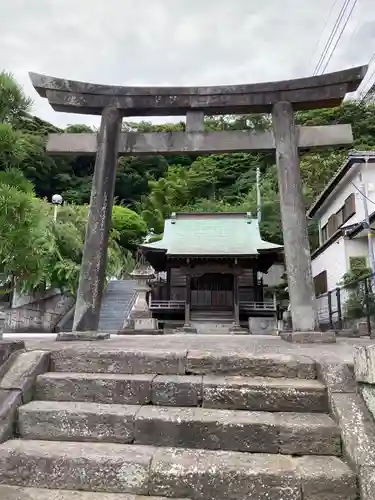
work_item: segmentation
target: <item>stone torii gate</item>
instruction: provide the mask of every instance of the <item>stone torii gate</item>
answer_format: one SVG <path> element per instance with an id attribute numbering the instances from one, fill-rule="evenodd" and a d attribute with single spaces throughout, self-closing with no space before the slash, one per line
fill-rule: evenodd
<path id="1" fill-rule="evenodd" d="M 88 339 L 101 338 L 97 331 L 104 283 L 108 241 L 114 192 L 117 159 L 119 155 L 186 154 L 201 154 L 275 150 L 278 172 L 283 234 L 293 330 L 285 339 L 297 341 L 334 341 L 334 335 L 319 332 L 312 275 L 306 216 L 302 196 L 299 157 L 299 149 L 351 144 L 353 139 L 350 125 L 341 125 L 310 127 L 296 127 L 294 121 L 294 111 L 340 106 L 346 94 L 356 90 L 366 74 L 367 67 L 363 66 L 320 76 L 277 82 L 245 85 L 210 87 L 129 87 L 100 85 L 68 80 L 30 73 L 31 80 L 39 95 L 47 99 L 55 111 L 85 114 L 102 115 L 99 134 L 50 134 L 46 151 L 51 154 L 96 155 L 89 214 L 75 313 L 73 331 Z M 272 130 L 264 132 L 237 131 L 217 132 L 204 132 L 204 115 L 245 114 L 250 113 L 272 113 Z M 186 132 L 146 133 L 121 133 L 122 117 L 151 116 L 179 116 L 186 115 Z"/>

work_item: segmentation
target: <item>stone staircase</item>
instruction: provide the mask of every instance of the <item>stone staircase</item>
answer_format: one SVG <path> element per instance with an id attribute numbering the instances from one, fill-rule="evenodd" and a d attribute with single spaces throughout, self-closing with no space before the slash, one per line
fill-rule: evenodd
<path id="1" fill-rule="evenodd" d="M 341 441 L 339 429 L 328 414 L 328 399 L 326 387 L 316 379 L 316 365 L 308 358 L 277 354 L 244 356 L 215 355 L 205 352 L 129 351 L 112 348 L 109 342 L 105 347 L 68 348 L 52 352 L 52 371 L 38 376 L 34 400 L 20 407 L 17 426 L 19 438 L 0 444 L 0 499 L 8 500 L 141 500 L 141 496 L 203 500 L 357 500 L 357 477 L 341 459 Z"/>
<path id="2" fill-rule="evenodd" d="M 195 327 L 198 333 L 203 334 L 228 334 L 230 329 L 233 324 L 234 320 L 234 315 L 233 311 L 227 310 L 219 310 L 212 309 L 204 311 L 191 311 L 191 325 Z"/>
<path id="3" fill-rule="evenodd" d="M 103 332 L 116 332 L 122 330 L 133 303 L 135 292 L 134 288 L 135 284 L 135 280 L 113 280 L 108 283 L 104 291 L 100 314 L 99 326 L 99 330 Z M 63 323 L 63 327 L 58 329 L 60 331 L 72 331 L 74 315 L 74 310 L 70 310 L 69 315 Z"/>

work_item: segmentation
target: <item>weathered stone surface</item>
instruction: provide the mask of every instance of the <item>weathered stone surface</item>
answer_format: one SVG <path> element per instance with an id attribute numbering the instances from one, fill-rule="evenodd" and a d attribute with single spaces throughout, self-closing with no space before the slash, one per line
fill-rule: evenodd
<path id="1" fill-rule="evenodd" d="M 272 414 L 237 412 L 222 410 L 207 410 L 200 408 L 164 408 L 148 406 L 141 409 L 136 418 L 135 425 L 135 441 L 140 444 L 147 444 L 161 446 L 195 448 L 219 450 L 278 453 L 278 428 L 276 424 L 276 417 Z"/>
<path id="2" fill-rule="evenodd" d="M 266 113 L 271 111 L 272 105 L 280 101 L 291 102 L 295 110 L 303 110 L 338 106 L 347 93 L 356 90 L 367 72 L 367 65 L 333 73 L 285 81 L 228 86 L 194 87 L 126 87 L 95 84 L 62 79 L 30 72 L 30 77 L 35 88 L 42 97 L 46 97 L 53 108 L 58 111 L 80 113 L 101 114 L 104 107 L 116 105 L 124 116 L 165 116 L 169 115 L 184 116 L 188 111 L 203 110 L 207 115 L 221 113 L 225 114 L 238 113 Z"/>
<path id="3" fill-rule="evenodd" d="M 81 490 L 88 491 L 120 492 L 147 495 L 150 463 L 154 450 L 149 447 L 140 447 L 133 445 L 124 445 L 109 443 L 78 443 L 38 441 L 25 441 L 13 440 L 0 445 L 0 483 L 12 485 L 47 488 Z"/>
<path id="4" fill-rule="evenodd" d="M 17 390 L 6 390 L 0 389 L 0 443 L 8 439 L 12 436 L 14 429 L 16 418 L 17 409 L 22 403 L 22 396 L 21 391 Z"/>
<path id="5" fill-rule="evenodd" d="M 360 467 L 359 479 L 361 496 L 361 500 L 375 500 L 375 467 Z"/>
<path id="6" fill-rule="evenodd" d="M 0 389 L 0 422 L 7 418 L 11 412 L 14 415 L 19 405 L 22 404 L 21 391 L 17 390 L 8 390 Z"/>
<path id="7" fill-rule="evenodd" d="M 84 331 L 74 331 L 72 332 L 59 332 L 56 338 L 57 341 L 97 341 L 106 340 L 110 339 L 110 332 Z"/>
<path id="8" fill-rule="evenodd" d="M 317 331 L 310 331 L 306 332 L 298 331 L 292 332 L 281 332 L 281 338 L 286 341 L 294 343 L 303 344 L 320 343 L 327 344 L 336 343 L 336 335 L 334 331 L 323 331 L 325 332 Z"/>
<path id="9" fill-rule="evenodd" d="M 102 297 L 105 281 L 109 236 L 111 224 L 112 209 L 116 176 L 118 141 L 121 128 L 122 116 L 117 106 L 112 104 L 107 106 L 102 109 L 100 126 L 97 138 L 98 150 L 95 161 L 86 232 L 77 293 L 72 332 L 97 332 L 99 323 Z"/>
<path id="10" fill-rule="evenodd" d="M 182 406 L 186 407 L 191 406 L 200 406 L 202 399 L 202 386 L 203 376 L 189 376 L 167 375 L 169 376 L 158 375 L 153 379 L 152 386 L 152 403 L 156 405 L 165 406 Z"/>
<path id="11" fill-rule="evenodd" d="M 106 493 L 91 492 L 62 490 L 54 490 L 35 488 L 25 488 L 21 487 L 0 485 L 0 498 L 3 500 L 167 500 L 166 498 L 134 495 L 130 494 Z"/>
<path id="12" fill-rule="evenodd" d="M 317 365 L 318 378 L 327 386 L 329 392 L 333 393 L 337 392 L 342 393 L 353 393 L 357 392 L 357 385 L 354 379 L 353 374 L 347 365 L 333 362 L 322 362 Z"/>
<path id="13" fill-rule="evenodd" d="M 75 401 L 117 404 L 148 404 L 151 400 L 151 385 L 154 375 L 142 374 L 144 375 L 138 375 L 75 373 L 63 373 L 57 372 L 42 375 L 37 378 L 36 391 L 36 399 L 40 400 L 63 401 Z"/>
<path id="14" fill-rule="evenodd" d="M 229 376 L 228 377 L 204 376 L 203 381 L 203 407 L 211 408 L 241 409 L 259 411 L 289 411 L 326 412 L 328 408 L 327 390 L 322 384 L 315 380 L 282 379 L 268 378 L 253 378 Z"/>
<path id="15" fill-rule="evenodd" d="M 318 500 L 318 496 L 312 496 L 317 492 L 321 493 L 320 500 L 355 500 L 352 495 L 354 476 L 340 460 L 329 457 L 312 457 L 308 464 L 305 459 L 295 459 L 279 455 L 255 454 L 219 451 L 166 448 L 120 444 L 36 441 L 14 441 L 0 445 L 0 483 L 14 486 L 119 493 L 130 493 L 142 495 L 156 495 L 207 500 L 265 500 Z M 308 497 L 302 496 L 302 485 Z"/>
<path id="16" fill-rule="evenodd" d="M 285 260 L 293 332 L 281 332 L 281 338 L 289 342 L 317 342 L 316 337 L 310 339 L 309 335 L 301 332 L 314 332 L 317 328 L 318 324 L 311 265 L 311 257 L 308 234 L 306 212 L 304 204 L 298 146 L 299 142 L 298 131 L 295 126 L 294 111 L 291 101 L 281 98 L 272 106 L 272 127 L 275 138 L 276 152 L 276 160 L 280 201 L 280 210 L 282 226 Z"/>
<path id="17" fill-rule="evenodd" d="M 152 462 L 151 471 L 150 494 L 185 497 L 210 500 L 227 498 L 239 500 L 251 498 L 257 499 L 266 498 L 273 500 L 279 500 L 283 498 L 287 500 L 300 500 L 300 488 L 298 482 L 293 477 L 293 462 L 286 458 L 268 455 L 254 455 L 224 452 L 212 452 L 200 450 L 180 450 L 164 448 L 157 451 Z"/>
<path id="18" fill-rule="evenodd" d="M 357 467 L 363 465 L 375 467 L 375 442 L 374 423 L 370 413 L 361 397 L 357 394 L 339 393 L 334 393 L 331 398 L 332 410 L 340 428 L 343 442 L 343 447 L 348 459 Z"/>
<path id="19" fill-rule="evenodd" d="M 23 402 L 27 402 L 31 400 L 33 396 L 35 380 L 38 375 L 49 370 L 50 356 L 48 352 L 44 351 L 31 351 L 21 353 L 15 360 L 0 382 L 0 389 L 16 390 L 20 390 L 22 393 Z"/>
<path id="20" fill-rule="evenodd" d="M 279 446 L 279 451 L 281 454 L 300 455 L 324 455 L 341 456 L 341 438 L 340 431 L 337 426 L 328 415 L 321 414 L 321 415 L 299 413 L 276 413 L 277 418 Z"/>
<path id="21" fill-rule="evenodd" d="M 8 371 L 13 363 L 14 363 L 17 357 L 23 352 L 25 352 L 25 349 L 19 349 L 10 353 L 8 357 L 3 363 L 4 364 L 0 364 L 0 381 Z"/>
<path id="22" fill-rule="evenodd" d="M 0 342 L 0 366 L 2 366 L 4 362 L 8 359 L 11 354 L 16 351 L 25 349 L 25 345 L 24 341 L 19 341 L 5 340 L 1 339 Z"/>
<path id="23" fill-rule="evenodd" d="M 92 348 L 83 350 L 75 348 L 70 349 L 54 350 L 51 354 L 51 362 L 53 370 L 59 372 L 74 372 L 97 373 L 133 373 L 133 365 L 134 353 L 130 351 L 121 351 L 110 348 L 110 343 L 105 351 L 98 349 L 96 350 Z"/>
<path id="24" fill-rule="evenodd" d="M 52 352 L 52 365 L 55 371 L 65 371 L 95 373 L 126 373 L 140 374 L 144 373 L 155 374 L 184 374 L 186 365 L 186 350 L 169 352 L 165 350 L 161 351 L 126 351 L 118 349 L 112 349 L 110 347 L 105 350 L 92 348 L 88 352 L 75 349 L 67 349 Z"/>
<path id="25" fill-rule="evenodd" d="M 257 151 L 267 151 L 275 149 L 275 141 L 272 131 L 257 132 L 245 130 L 236 131 L 190 132 L 155 132 L 147 133 L 133 132 L 120 134 L 118 152 L 120 156 L 132 154 L 139 156 L 146 155 L 186 154 L 187 151 L 198 154 L 223 153 Z M 353 136 L 351 126 L 343 124 L 322 126 L 305 126 L 297 127 L 299 134 L 299 148 L 303 149 L 326 146 L 353 144 Z M 49 135 L 46 148 L 48 153 L 52 155 L 69 154 L 94 155 L 97 150 L 97 133 L 55 133 Z"/>
<path id="26" fill-rule="evenodd" d="M 240 375 L 251 377 L 296 378 L 311 379 L 316 379 L 316 371 L 315 362 L 306 357 L 297 355 L 290 355 L 274 353 L 270 354 L 219 354 L 201 351 L 190 350 L 187 356 L 187 373 L 196 374 L 209 374 Z"/>
<path id="27" fill-rule="evenodd" d="M 360 390 L 363 398 L 367 406 L 367 407 L 375 419 L 375 386 L 366 384 L 361 386 Z"/>
<path id="28" fill-rule="evenodd" d="M 304 457 L 297 459 L 297 473 L 302 482 L 302 496 L 303 500 L 356 500 L 358 492 L 357 485 L 356 476 L 354 472 L 350 470 L 348 466 L 338 459 L 333 457 L 315 457 Z"/>
<path id="29" fill-rule="evenodd" d="M 222 410 L 210 410 L 198 408 L 160 408 L 150 406 L 141 408 L 135 419 L 135 439 L 139 444 L 219 450 L 227 450 L 258 453 L 306 454 L 341 455 L 341 440 L 339 430 L 332 420 L 326 415 L 305 414 L 253 412 Z"/>
<path id="30" fill-rule="evenodd" d="M 68 441 L 92 441 L 126 443 L 131 443 L 134 438 L 134 419 L 141 407 L 134 405 L 124 405 L 70 402 L 35 401 L 19 408 L 18 431 L 21 437 L 25 439 L 42 439 Z"/>
<path id="31" fill-rule="evenodd" d="M 300 484 L 294 473 L 296 464 L 289 458 L 278 455 L 253 455 L 220 451 L 222 452 L 206 452 L 199 462 L 199 468 L 204 464 L 204 473 L 198 476 L 196 497 L 203 500 L 220 499 L 246 500 L 251 499 L 284 500 L 300 500 Z"/>
<path id="32" fill-rule="evenodd" d="M 373 344 L 371 345 L 366 345 L 356 346 L 354 352 L 354 367 L 355 377 L 358 382 L 365 382 L 371 384 L 375 384 L 375 345 Z"/>
<path id="33" fill-rule="evenodd" d="M 20 408 L 18 428 L 20 436 L 26 439 L 42 439 L 67 441 L 99 441 L 125 443 L 135 442 L 139 444 L 219 450 L 292 454 L 339 455 L 341 451 L 339 431 L 333 421 L 326 415 L 313 414 L 277 413 L 219 410 L 210 410 L 199 408 L 183 408 L 86 403 L 41 401 L 30 403 Z"/>
<path id="34" fill-rule="evenodd" d="M 151 463 L 149 492 L 153 495 L 168 496 L 166 497 L 196 498 L 196 487 L 199 475 L 205 473 L 205 465 L 201 460 L 204 456 L 203 450 L 189 450 L 170 448 L 158 448 L 155 453 Z"/>
<path id="35" fill-rule="evenodd" d="M 133 360 L 133 373 L 144 373 L 165 375 L 168 374 L 185 374 L 186 368 L 186 350 L 170 352 L 165 350 L 160 352 L 135 352 Z"/>

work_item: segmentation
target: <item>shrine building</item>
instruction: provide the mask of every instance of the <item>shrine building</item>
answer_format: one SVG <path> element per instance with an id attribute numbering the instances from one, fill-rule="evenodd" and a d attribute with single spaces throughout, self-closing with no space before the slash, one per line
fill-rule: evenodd
<path id="1" fill-rule="evenodd" d="M 268 271 L 273 264 L 283 262 L 283 247 L 261 239 L 258 220 L 253 218 L 250 213 L 173 213 L 170 219 L 166 220 L 162 240 L 144 244 L 140 247 L 145 258 L 154 269 L 158 278 L 152 285 L 149 297 L 149 307 L 154 318 L 158 319 L 159 323 L 180 323 L 186 328 L 198 329 L 198 333 L 205 333 L 206 329 L 213 333 L 222 333 L 234 330 L 248 329 L 251 319 L 275 318 L 277 306 L 275 298 L 266 293 L 266 288 L 260 276 Z"/>

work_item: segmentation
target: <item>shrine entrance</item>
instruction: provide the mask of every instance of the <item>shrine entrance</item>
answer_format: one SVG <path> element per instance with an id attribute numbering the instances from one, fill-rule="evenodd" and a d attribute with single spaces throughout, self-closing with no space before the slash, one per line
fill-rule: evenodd
<path id="1" fill-rule="evenodd" d="M 50 134 L 47 144 L 49 154 L 96 155 L 89 215 L 74 318 L 73 331 L 90 332 L 93 339 L 97 332 L 104 284 L 117 161 L 120 155 L 210 154 L 259 151 L 276 151 L 285 257 L 293 330 L 297 342 L 305 333 L 307 340 L 319 329 L 311 267 L 310 250 L 299 162 L 299 150 L 353 144 L 352 126 L 343 124 L 324 126 L 296 126 L 293 113 L 300 110 L 338 107 L 348 93 L 357 90 L 367 72 L 367 65 L 333 73 L 286 81 L 239 85 L 196 87 L 127 87 L 103 85 L 68 80 L 30 73 L 33 85 L 41 97 L 45 97 L 56 111 L 102 116 L 99 134 Z M 205 129 L 204 116 L 221 115 L 246 115 L 252 113 L 267 113 L 272 115 L 272 128 L 262 131 L 243 130 L 211 132 Z M 121 131 L 122 119 L 126 117 L 167 116 L 180 116 L 186 115 L 186 126 L 184 132 L 138 133 Z M 205 280 L 197 282 L 196 299 L 199 304 L 201 300 L 229 303 L 230 289 L 216 290 L 201 289 Z M 234 300 L 238 318 L 238 296 Z M 323 337 L 319 331 L 316 340 Z"/>
<path id="2" fill-rule="evenodd" d="M 216 309 L 233 310 L 234 304 L 233 298 L 234 286 L 234 279 L 232 274 L 203 274 L 202 276 L 191 278 L 191 309 L 205 309 L 209 308 Z"/>

